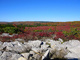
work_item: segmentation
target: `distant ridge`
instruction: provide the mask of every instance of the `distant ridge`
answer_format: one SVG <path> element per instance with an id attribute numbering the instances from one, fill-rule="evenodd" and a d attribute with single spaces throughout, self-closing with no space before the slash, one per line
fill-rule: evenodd
<path id="1" fill-rule="evenodd" d="M 0 24 L 18 24 L 16 25 L 21 24 L 32 24 L 36 23 L 34 24 L 39 23 L 64 23 L 71 22 L 69 23 L 73 22 L 76 23 L 80 23 L 80 21 L 72 21 L 62 22 L 58 22 L 46 21 L 16 21 L 14 22 L 0 22 Z"/>

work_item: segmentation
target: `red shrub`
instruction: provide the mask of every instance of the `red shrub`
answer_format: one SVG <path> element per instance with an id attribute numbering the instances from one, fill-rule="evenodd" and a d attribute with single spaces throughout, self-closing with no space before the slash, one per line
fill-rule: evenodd
<path id="1" fill-rule="evenodd" d="M 56 33 L 56 37 L 53 39 L 64 38 L 65 37 L 63 33 L 61 32 L 56 32 L 55 35 Z"/>

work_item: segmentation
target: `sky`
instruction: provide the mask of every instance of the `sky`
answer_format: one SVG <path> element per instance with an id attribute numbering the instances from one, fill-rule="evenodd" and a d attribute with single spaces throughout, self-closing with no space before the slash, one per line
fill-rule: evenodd
<path id="1" fill-rule="evenodd" d="M 74 21 L 80 21 L 80 0 L 0 0 L 0 22 L 7 22 L 22 21 L 44 21 L 59 22 Z"/>

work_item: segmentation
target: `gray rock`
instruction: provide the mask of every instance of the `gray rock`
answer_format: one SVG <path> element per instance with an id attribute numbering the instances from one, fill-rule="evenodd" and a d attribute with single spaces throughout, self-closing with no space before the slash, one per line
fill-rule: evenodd
<path id="1" fill-rule="evenodd" d="M 12 60 L 18 60 L 18 58 L 23 57 L 19 54 L 13 54 L 11 58 L 9 59 Z"/>
<path id="2" fill-rule="evenodd" d="M 3 47 L 6 47 L 6 51 L 12 51 L 21 52 L 25 52 L 26 50 L 26 49 L 23 44 L 17 41 L 13 42 L 5 42 L 3 43 Z"/>
<path id="3" fill-rule="evenodd" d="M 32 46 L 26 42 L 24 42 L 24 47 L 27 49 L 25 50 L 29 52 L 31 50 Z"/>
<path id="4" fill-rule="evenodd" d="M 4 47 L 2 46 L 0 46 L 0 51 L 2 51 Z"/>
<path id="5" fill-rule="evenodd" d="M 4 49 L 3 48 L 3 45 L 2 47 L 3 43 L 3 42 L 0 41 L 0 50 Z"/>
<path id="6" fill-rule="evenodd" d="M 7 60 L 6 57 L 0 56 L 0 60 Z"/>
<path id="7" fill-rule="evenodd" d="M 3 53 L 0 58 L 3 59 L 9 60 L 12 56 L 12 55 L 16 53 L 7 52 L 3 52 Z"/>
<path id="8" fill-rule="evenodd" d="M 3 48 L 7 47 L 6 48 L 5 50 L 9 51 L 7 50 L 13 50 L 14 45 L 13 47 L 12 42 L 4 42 L 2 46 Z"/>
<path id="9" fill-rule="evenodd" d="M 0 51 L 0 57 L 2 55 L 2 51 Z"/>
<path id="10" fill-rule="evenodd" d="M 35 59 L 36 60 L 41 60 L 41 58 L 42 56 L 38 54 L 36 54 L 33 56 Z"/>

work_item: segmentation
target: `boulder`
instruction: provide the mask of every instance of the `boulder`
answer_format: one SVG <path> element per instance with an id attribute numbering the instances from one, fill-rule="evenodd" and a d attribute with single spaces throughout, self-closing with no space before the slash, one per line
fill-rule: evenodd
<path id="1" fill-rule="evenodd" d="M 51 48 L 55 48 L 55 46 L 57 46 L 62 43 L 59 41 L 52 40 L 48 39 L 47 41 L 46 39 L 46 43 L 49 45 L 50 45 Z"/>
<path id="2" fill-rule="evenodd" d="M 69 52 L 68 53 L 68 54 L 63 57 L 68 58 L 79 58 L 80 60 L 80 41 L 76 40 L 71 40 L 64 43 L 64 44 L 67 48 Z"/>
<path id="3" fill-rule="evenodd" d="M 2 36 L 6 36 L 13 37 L 14 35 L 18 35 L 16 34 L 9 35 L 9 33 L 2 33 L 1 37 Z"/>
<path id="4" fill-rule="evenodd" d="M 0 46 L 2 46 L 3 42 L 0 41 Z"/>
<path id="5" fill-rule="evenodd" d="M 47 50 L 42 57 L 42 60 L 48 60 L 49 58 L 49 50 Z"/>
<path id="6" fill-rule="evenodd" d="M 54 45 L 50 48 L 48 48 L 50 52 L 50 57 L 51 59 L 58 58 L 62 58 L 69 52 L 66 48 L 65 45 L 59 43 L 58 45 L 58 41 L 54 41 L 57 43 L 53 43 Z"/>
<path id="7" fill-rule="evenodd" d="M 76 58 L 80 59 L 80 53 L 79 55 L 75 53 L 71 53 L 69 52 L 68 54 L 64 56 L 64 58 L 71 59 Z"/>
<path id="8" fill-rule="evenodd" d="M 12 55 L 16 53 L 6 52 L 2 52 L 4 53 L 0 56 L 2 60 L 3 59 L 9 60 L 12 56 Z"/>
<path id="9" fill-rule="evenodd" d="M 33 51 L 38 54 L 41 53 L 42 49 L 41 51 L 41 48 L 32 48 L 32 52 Z"/>
<path id="10" fill-rule="evenodd" d="M 26 49 L 23 44 L 17 41 L 13 42 L 5 42 L 3 43 L 3 47 L 6 47 L 6 49 L 4 50 L 8 51 L 12 51 L 21 52 L 25 52 L 26 50 Z"/>
<path id="11" fill-rule="evenodd" d="M 41 50 L 45 50 L 46 51 L 48 49 L 49 45 L 44 44 L 42 45 L 41 46 Z"/>
<path id="12" fill-rule="evenodd" d="M 23 57 L 19 57 L 21 58 L 18 58 L 18 60 L 27 60 L 27 59 Z"/>
<path id="13" fill-rule="evenodd" d="M 23 44 L 26 49 L 27 53 L 28 52 L 30 51 L 32 47 L 29 43 L 25 42 L 23 43 L 25 44 Z"/>
<path id="14" fill-rule="evenodd" d="M 37 48 L 40 46 L 41 42 L 40 40 L 35 40 L 37 41 L 28 41 L 28 43 L 33 49 L 34 47 Z"/>
<path id="15" fill-rule="evenodd" d="M 30 51 L 29 54 L 33 54 L 34 56 L 35 52 L 34 51 Z"/>
<path id="16" fill-rule="evenodd" d="M 2 51 L 0 51 L 0 57 L 2 55 Z"/>
<path id="17" fill-rule="evenodd" d="M 23 57 L 19 54 L 13 54 L 11 58 L 9 59 L 12 60 L 18 60 L 18 58 Z"/>
<path id="18" fill-rule="evenodd" d="M 9 33 L 2 33 L 1 37 L 2 36 L 9 36 Z"/>
<path id="19" fill-rule="evenodd" d="M 17 41 L 24 43 L 25 41 L 22 39 L 18 38 L 14 40 Z"/>
<path id="20" fill-rule="evenodd" d="M 38 54 L 36 54 L 32 56 L 36 59 L 34 60 L 41 60 L 41 58 L 42 56 Z"/>
<path id="21" fill-rule="evenodd" d="M 69 48 L 78 46 L 79 44 L 80 46 L 80 41 L 78 40 L 70 40 L 65 42 L 62 44 Z"/>
<path id="22" fill-rule="evenodd" d="M 0 56 L 0 60 L 7 60 L 6 57 Z"/>
<path id="23" fill-rule="evenodd" d="M 62 43 L 63 43 L 63 41 L 60 37 L 58 40 Z"/>
<path id="24" fill-rule="evenodd" d="M 3 42 L 5 43 L 0 42 L 0 59 L 3 60 L 25 60 L 25 59 L 29 60 L 33 59 L 31 60 L 40 60 L 38 59 L 47 60 L 45 59 L 49 60 L 47 59 L 61 58 L 69 58 L 67 59 L 71 58 L 69 59 L 73 58 L 77 58 L 80 59 L 80 41 L 76 40 L 71 40 L 64 42 L 63 41 L 63 40 L 59 38 L 59 40 L 57 41 L 49 39 L 47 39 L 44 41 L 38 41 L 40 40 L 33 41 L 23 42 L 25 43 L 19 42 L 23 40 L 17 41 L 19 40 L 17 40 L 13 42 Z"/>
<path id="25" fill-rule="evenodd" d="M 3 42 L 0 41 L 0 51 L 3 50 L 3 45 L 2 47 L 3 43 Z"/>
<path id="26" fill-rule="evenodd" d="M 20 54 L 24 56 L 23 57 L 27 59 L 28 60 L 29 54 L 30 53 L 22 53 Z"/>

